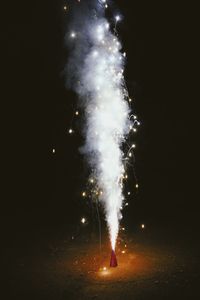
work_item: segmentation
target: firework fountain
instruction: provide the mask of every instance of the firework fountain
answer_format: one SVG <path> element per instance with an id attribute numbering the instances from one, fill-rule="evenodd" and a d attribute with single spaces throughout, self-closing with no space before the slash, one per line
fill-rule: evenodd
<path id="1" fill-rule="evenodd" d="M 123 73 L 125 64 L 126 54 L 121 51 L 122 47 L 117 34 L 116 28 L 121 19 L 119 15 L 114 16 L 110 24 L 105 16 L 105 10 L 109 8 L 109 3 L 105 0 L 89 0 L 80 2 L 73 6 L 72 14 L 72 18 L 66 38 L 70 52 L 68 63 L 66 70 L 67 74 L 67 85 L 74 89 L 79 96 L 79 102 L 84 111 L 85 119 L 84 133 L 85 135 L 85 144 L 82 150 L 86 156 L 96 179 L 95 181 L 101 191 L 99 197 L 99 201 L 104 206 L 106 220 L 109 231 L 111 246 L 112 250 L 110 266 L 117 266 L 117 262 L 115 254 L 116 242 L 119 230 L 119 222 L 122 217 L 121 213 L 121 209 L 123 205 L 123 181 L 125 178 L 125 167 L 128 160 L 135 145 L 130 146 L 127 153 L 122 149 L 131 130 L 135 130 L 136 121 L 136 117 L 132 115 L 130 108 L 130 98 L 127 90 Z"/>

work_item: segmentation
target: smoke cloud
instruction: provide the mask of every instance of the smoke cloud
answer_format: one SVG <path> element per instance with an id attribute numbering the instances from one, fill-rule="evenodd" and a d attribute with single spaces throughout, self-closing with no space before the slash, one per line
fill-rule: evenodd
<path id="1" fill-rule="evenodd" d="M 125 55 L 121 52 L 122 46 L 114 30 L 105 17 L 105 7 L 106 1 L 95 0 L 81 2 L 73 8 L 72 17 L 69 28 L 66 35 L 66 43 L 69 49 L 69 57 L 66 69 L 66 78 L 67 86 L 71 88 L 78 94 L 80 103 L 84 110 L 86 122 L 84 127 L 85 137 L 85 144 L 82 150 L 86 156 L 91 167 L 94 170 L 98 185 L 102 192 L 100 196 L 100 200 L 105 209 L 105 215 L 109 231 L 112 248 L 114 251 L 119 229 L 119 221 L 121 217 L 121 210 L 123 199 L 123 179 L 125 170 L 124 165 L 124 154 L 122 150 L 122 146 L 131 128 L 130 111 L 127 100 L 128 94 L 123 76 L 125 60 Z M 120 18 L 115 16 L 114 27 L 115 27 Z"/>

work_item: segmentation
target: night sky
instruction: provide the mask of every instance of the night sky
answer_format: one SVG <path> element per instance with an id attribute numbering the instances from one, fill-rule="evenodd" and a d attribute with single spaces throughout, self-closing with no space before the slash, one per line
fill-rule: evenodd
<path id="1" fill-rule="evenodd" d="M 66 230 L 79 222 L 80 217 L 89 209 L 84 204 L 81 196 L 88 172 L 86 164 L 78 149 L 83 144 L 83 140 L 77 130 L 82 124 L 75 123 L 76 133 L 72 136 L 67 133 L 78 101 L 74 92 L 66 91 L 63 71 L 67 61 L 67 52 L 64 46 L 64 38 L 68 15 L 63 9 L 65 2 L 60 0 L 53 3 L 27 2 L 25 6 L 15 2 L 9 10 L 9 18 L 4 22 L 3 43 L 5 47 L 3 71 L 5 81 L 3 103 L 6 103 L 7 115 L 3 128 L 5 141 L 2 145 L 6 154 L 3 158 L 5 164 L 6 196 L 3 200 L 2 219 L 8 235 L 16 229 L 16 237 L 28 232 L 38 233 L 42 228 L 57 228 L 65 226 Z M 195 194 L 195 175 L 196 163 L 194 145 L 198 136 L 194 134 L 193 117 L 195 110 L 194 104 L 197 100 L 194 95 L 195 85 L 194 30 L 192 8 L 161 3 L 157 5 L 140 1 L 128 1 L 118 0 L 116 2 L 125 19 L 119 26 L 119 33 L 127 55 L 126 75 L 128 86 L 136 104 L 136 111 L 142 125 L 137 135 L 136 170 L 140 187 L 137 197 L 133 199 L 126 214 L 126 223 L 135 224 L 144 222 L 152 226 L 176 230 L 188 235 L 198 229 L 198 198 Z M 52 148 L 56 148 L 56 154 L 52 153 Z"/>

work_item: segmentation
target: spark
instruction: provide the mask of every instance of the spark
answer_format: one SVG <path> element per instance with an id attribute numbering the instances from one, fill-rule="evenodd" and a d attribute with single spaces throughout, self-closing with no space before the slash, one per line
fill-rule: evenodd
<path id="1" fill-rule="evenodd" d="M 72 38 L 76 38 L 76 33 L 75 32 L 71 32 L 70 37 Z"/>
<path id="2" fill-rule="evenodd" d="M 100 273 L 99 275 L 104 276 L 105 276 L 109 275 L 109 271 L 107 267 L 103 266 L 105 267 L 103 267 L 99 269 Z"/>
<path id="3" fill-rule="evenodd" d="M 79 111 L 76 111 L 75 114 L 77 117 L 79 115 Z"/>
<path id="4" fill-rule="evenodd" d="M 55 154 L 56 150 L 54 149 L 53 148 L 52 153 Z"/>
<path id="5" fill-rule="evenodd" d="M 124 250 L 122 250 L 121 253 L 124 254 L 127 252 Z"/>
<path id="6" fill-rule="evenodd" d="M 82 192 L 82 197 L 86 197 L 86 192 Z"/>
<path id="7" fill-rule="evenodd" d="M 72 128 L 71 130 L 70 128 L 68 132 L 70 133 L 68 134 L 70 134 L 74 133 L 73 132 Z"/>
<path id="8" fill-rule="evenodd" d="M 116 22 L 120 21 L 120 19 L 121 19 L 119 15 L 116 15 L 115 18 Z"/>
<path id="9" fill-rule="evenodd" d="M 145 228 L 145 224 L 141 224 L 141 228 L 144 229 Z"/>
<path id="10" fill-rule="evenodd" d="M 138 190 L 139 186 L 137 183 L 135 186 Z"/>
<path id="11" fill-rule="evenodd" d="M 83 217 L 81 220 L 81 223 L 84 224 L 86 223 L 86 218 Z"/>

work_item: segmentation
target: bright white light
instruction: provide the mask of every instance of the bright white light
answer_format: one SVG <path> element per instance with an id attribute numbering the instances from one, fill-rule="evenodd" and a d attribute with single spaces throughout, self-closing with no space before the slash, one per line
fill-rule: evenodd
<path id="1" fill-rule="evenodd" d="M 115 19 L 117 22 L 121 20 L 119 19 L 121 19 L 119 15 L 115 16 Z"/>
<path id="2" fill-rule="evenodd" d="M 141 228 L 144 229 L 145 228 L 145 224 L 141 224 Z"/>
<path id="3" fill-rule="evenodd" d="M 93 57 L 97 57 L 98 56 L 98 52 L 96 51 L 93 52 Z"/>
<path id="4" fill-rule="evenodd" d="M 139 186 L 137 183 L 135 186 L 138 190 Z"/>
<path id="5" fill-rule="evenodd" d="M 55 151 L 56 152 L 54 148 L 52 151 L 55 155 Z"/>
<path id="6" fill-rule="evenodd" d="M 75 38 L 76 37 L 76 33 L 75 32 L 71 32 L 70 36 L 71 38 Z"/>
<path id="7" fill-rule="evenodd" d="M 106 23 L 105 27 L 107 28 L 105 29 L 109 29 L 110 26 L 109 23 Z"/>
<path id="8" fill-rule="evenodd" d="M 84 217 L 81 219 L 81 223 L 84 224 L 86 223 L 86 219 Z"/>
<path id="9" fill-rule="evenodd" d="M 79 115 L 79 111 L 76 111 L 75 114 L 77 117 Z"/>
<path id="10" fill-rule="evenodd" d="M 71 130 L 70 128 L 68 132 L 70 133 L 68 134 L 70 134 L 74 133 L 73 132 L 72 128 Z"/>

